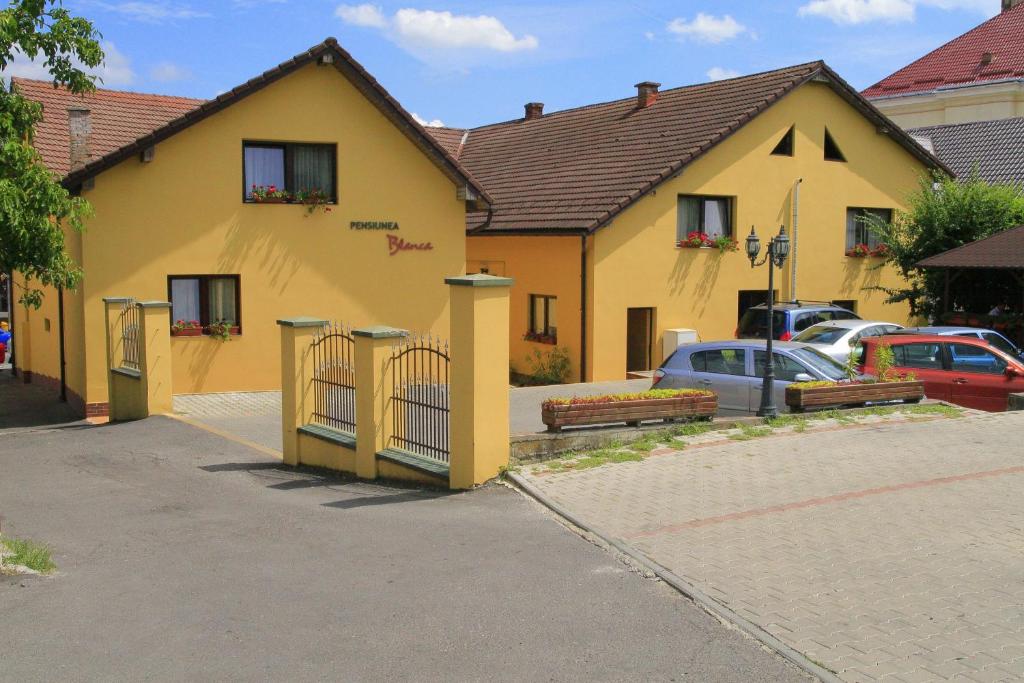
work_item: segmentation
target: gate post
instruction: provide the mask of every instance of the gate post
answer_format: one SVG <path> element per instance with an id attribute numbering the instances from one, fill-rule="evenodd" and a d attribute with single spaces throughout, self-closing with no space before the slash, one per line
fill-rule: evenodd
<path id="1" fill-rule="evenodd" d="M 108 390 L 108 413 L 111 421 L 117 421 L 128 412 L 125 399 L 115 387 L 114 370 L 120 367 L 124 356 L 123 340 L 121 332 L 121 318 L 124 305 L 132 300 L 127 297 L 104 297 L 104 316 L 106 335 L 106 371 Z"/>
<path id="2" fill-rule="evenodd" d="M 451 343 L 450 488 L 466 489 L 485 482 L 499 474 L 509 461 L 509 291 L 513 279 L 480 274 L 446 278 L 445 282 L 450 286 Z"/>
<path id="3" fill-rule="evenodd" d="M 172 370 L 171 359 L 169 302 L 150 301 L 136 303 L 139 310 L 139 358 L 141 389 L 141 398 L 147 415 L 169 413 L 173 411 L 172 398 Z"/>
<path id="4" fill-rule="evenodd" d="M 309 422 L 314 408 L 312 382 L 314 372 L 311 345 L 316 335 L 329 321 L 307 317 L 277 320 L 281 333 L 282 407 L 283 463 L 294 466 L 299 464 L 298 428 Z"/>
<path id="5" fill-rule="evenodd" d="M 361 478 L 374 480 L 377 476 L 377 453 L 385 449 L 391 438 L 392 426 L 389 420 L 392 384 L 392 369 L 390 359 L 395 339 L 407 337 L 408 331 L 384 326 L 374 326 L 353 330 L 355 371 L 356 415 L 356 475 Z"/>

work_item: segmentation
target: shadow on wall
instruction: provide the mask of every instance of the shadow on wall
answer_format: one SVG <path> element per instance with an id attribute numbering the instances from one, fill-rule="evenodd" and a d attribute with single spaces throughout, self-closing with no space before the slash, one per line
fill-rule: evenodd
<path id="1" fill-rule="evenodd" d="M 880 285 L 882 270 L 881 266 L 885 263 L 881 259 L 846 257 L 844 266 L 842 287 L 844 291 L 857 298 L 866 290 L 871 290 Z"/>
<path id="2" fill-rule="evenodd" d="M 271 285 L 279 290 L 300 270 L 301 260 L 291 253 L 285 240 L 281 239 L 276 226 L 268 227 L 262 222 L 244 226 L 236 216 L 228 227 L 227 238 L 218 260 L 219 271 L 226 273 L 239 272 L 243 264 L 256 263 Z"/>
<path id="3" fill-rule="evenodd" d="M 219 354 L 223 353 L 223 348 L 231 343 L 240 343 L 234 339 L 224 342 L 204 337 L 199 341 L 190 340 L 183 342 L 186 346 L 183 355 L 189 369 L 189 377 L 194 380 L 194 393 L 202 393 L 205 389 L 209 374 Z"/>
<path id="4" fill-rule="evenodd" d="M 671 294 L 678 297 L 684 294 L 687 285 L 691 277 L 699 277 L 694 289 L 694 294 L 690 302 L 696 316 L 703 316 L 708 306 L 711 294 L 714 290 L 720 273 L 723 259 L 729 258 L 731 254 L 720 254 L 717 250 L 703 249 L 684 249 L 679 250 L 676 262 L 669 275 L 669 286 Z M 698 267 L 697 260 L 702 260 L 703 264 Z M 699 275 L 693 272 L 699 268 Z"/>

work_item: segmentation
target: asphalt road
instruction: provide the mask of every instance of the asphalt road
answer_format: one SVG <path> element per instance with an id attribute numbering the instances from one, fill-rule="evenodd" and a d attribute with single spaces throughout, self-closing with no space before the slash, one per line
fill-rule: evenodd
<path id="1" fill-rule="evenodd" d="M 463 495 L 387 487 L 289 469 L 248 448 L 166 417 L 119 425 L 51 427 L 0 431 L 0 513 L 5 534 L 34 538 L 53 547 L 58 575 L 40 578 L 0 578 L 0 679 L 5 680 L 269 680 L 637 680 L 768 681 L 804 680 L 803 675 L 734 630 L 725 627 L 662 584 L 631 572 L 610 554 L 578 537 L 514 491 L 496 485 Z M 0 412 L 14 396 L 6 383 L 0 384 Z"/>

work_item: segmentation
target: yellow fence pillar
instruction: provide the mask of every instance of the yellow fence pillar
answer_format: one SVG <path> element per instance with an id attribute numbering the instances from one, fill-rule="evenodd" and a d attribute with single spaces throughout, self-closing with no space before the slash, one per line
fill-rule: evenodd
<path id="1" fill-rule="evenodd" d="M 136 303 L 139 310 L 139 360 L 142 397 L 145 407 L 146 416 L 173 412 L 172 397 L 172 373 L 170 335 L 170 310 L 171 306 L 170 302 L 149 301 Z"/>
<path id="2" fill-rule="evenodd" d="M 450 487 L 457 489 L 466 489 L 485 482 L 499 474 L 509 461 L 509 291 L 513 279 L 480 274 L 445 279 L 450 288 L 451 315 L 450 446 Z"/>
<path id="3" fill-rule="evenodd" d="M 312 343 L 315 337 L 329 321 L 316 318 L 301 317 L 276 321 L 281 332 L 282 404 L 283 462 L 289 465 L 298 465 L 300 461 L 299 454 L 298 429 L 309 422 L 314 408 L 312 382 L 314 370 L 313 364 Z"/>
<path id="4" fill-rule="evenodd" d="M 388 447 L 392 430 L 390 405 L 392 385 L 392 369 L 390 360 L 395 340 L 407 336 L 408 331 L 382 326 L 353 329 L 356 397 L 356 473 L 359 478 L 372 479 L 377 478 L 377 453 Z"/>

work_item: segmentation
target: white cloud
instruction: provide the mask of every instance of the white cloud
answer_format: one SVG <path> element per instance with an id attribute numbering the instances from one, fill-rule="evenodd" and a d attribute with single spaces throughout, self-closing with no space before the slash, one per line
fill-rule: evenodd
<path id="1" fill-rule="evenodd" d="M 875 21 L 892 22 L 909 22 L 915 19 L 916 8 L 922 6 L 948 11 L 963 10 L 974 12 L 987 16 L 994 15 L 999 4 L 991 0 L 812 0 L 798 9 L 799 16 L 815 16 L 828 19 L 837 24 L 853 25 Z"/>
<path id="2" fill-rule="evenodd" d="M 444 123 L 439 119 L 433 119 L 428 121 L 420 116 L 415 112 L 411 112 L 411 116 L 416 122 L 425 127 L 443 127 Z"/>
<path id="3" fill-rule="evenodd" d="M 98 76 L 100 80 L 99 86 L 123 86 L 132 84 L 135 80 L 135 73 L 131 66 L 129 58 L 119 51 L 112 42 L 104 41 L 101 46 L 105 56 L 104 63 L 98 68 L 87 68 L 75 59 L 75 66 L 91 74 Z M 2 75 L 6 77 L 14 76 L 42 80 L 53 80 L 42 59 L 31 60 L 20 53 L 15 53 L 14 57 Z"/>
<path id="4" fill-rule="evenodd" d="M 391 38 L 407 49 L 473 49 L 503 52 L 512 52 L 537 49 L 539 42 L 533 35 L 516 36 L 496 17 L 485 15 L 455 15 L 448 11 L 421 10 L 409 8 L 400 9 L 390 18 L 385 16 L 379 7 L 369 4 L 355 5 L 340 5 L 334 14 L 347 24 L 383 30 Z"/>
<path id="5" fill-rule="evenodd" d="M 95 3 L 100 9 L 122 15 L 129 19 L 149 23 L 159 23 L 163 21 L 209 17 L 210 13 L 191 9 L 190 7 L 159 2 L 128 1 L 117 3 L 99 2 Z"/>
<path id="6" fill-rule="evenodd" d="M 691 22 L 680 18 L 673 19 L 667 26 L 668 31 L 682 38 L 687 38 L 706 43 L 718 43 L 735 38 L 747 31 L 746 27 L 739 23 L 729 15 L 718 17 L 699 12 Z"/>
<path id="7" fill-rule="evenodd" d="M 709 80 L 714 81 L 738 77 L 741 75 L 738 71 L 717 66 L 710 68 L 706 73 L 706 75 Z"/>
<path id="8" fill-rule="evenodd" d="M 896 22 L 914 20 L 914 0 L 812 0 L 798 9 L 799 16 L 816 16 L 829 19 L 837 24 L 859 24 L 874 21 Z"/>
<path id="9" fill-rule="evenodd" d="M 370 4 L 362 4 L 353 6 L 347 5 L 341 5 L 336 8 L 335 16 L 339 18 L 344 22 L 355 26 L 377 28 L 386 28 L 388 25 L 388 20 L 383 14 L 380 7 Z"/>
<path id="10" fill-rule="evenodd" d="M 160 82 L 168 82 L 185 80 L 190 79 L 192 75 L 190 71 L 171 62 L 164 61 L 154 65 L 149 72 L 150 79 Z"/>

